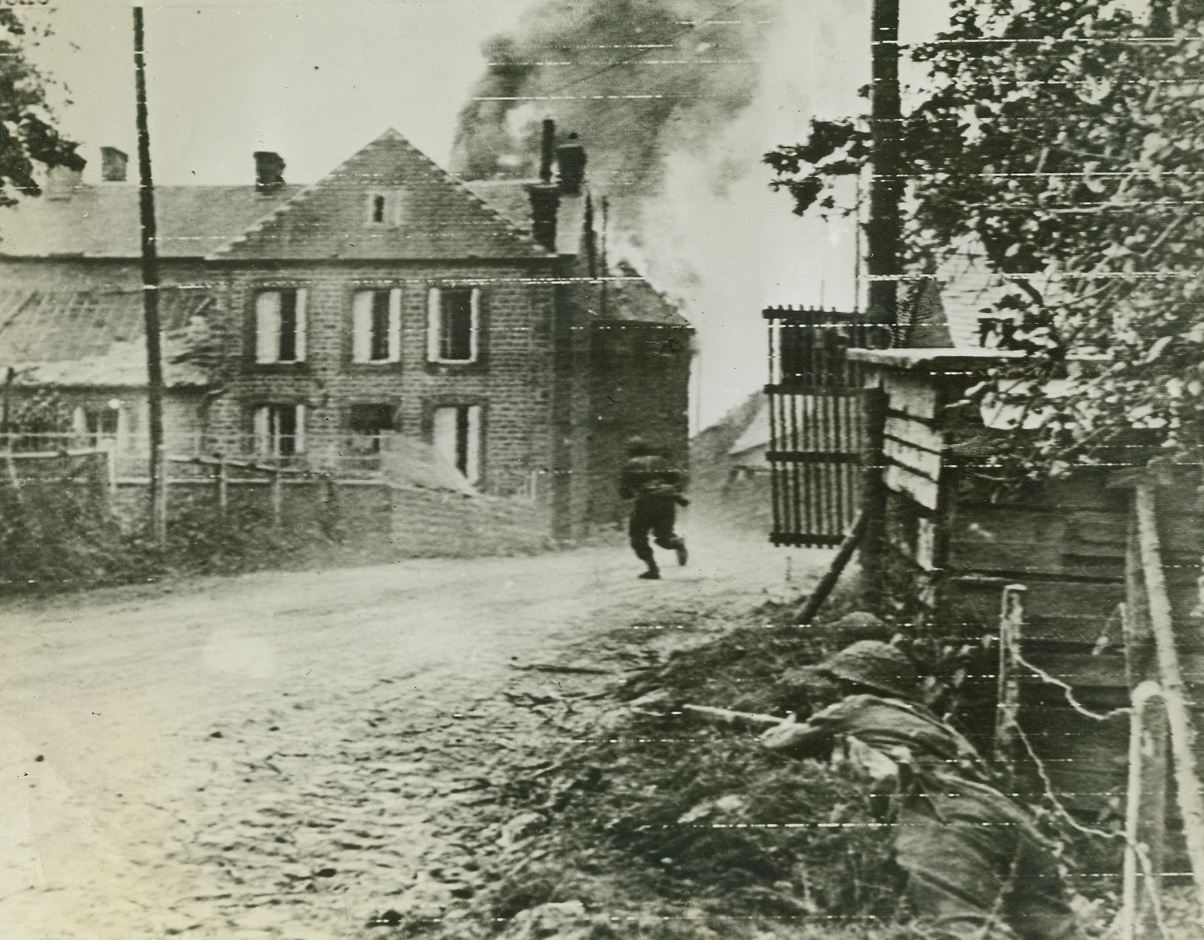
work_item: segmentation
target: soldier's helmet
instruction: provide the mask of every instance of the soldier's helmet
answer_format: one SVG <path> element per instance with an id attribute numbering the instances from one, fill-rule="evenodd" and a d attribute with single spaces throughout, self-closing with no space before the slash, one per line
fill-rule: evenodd
<path id="1" fill-rule="evenodd" d="M 828 628 L 832 635 L 847 644 L 860 640 L 875 640 L 886 641 L 890 639 L 894 632 L 888 624 L 874 615 L 864 611 L 856 611 L 843 616 L 831 624 Z"/>
<path id="2" fill-rule="evenodd" d="M 627 441 L 627 450 L 630 456 L 646 456 L 653 453 L 653 449 L 644 438 L 637 436 L 632 436 Z"/>
<path id="3" fill-rule="evenodd" d="M 887 643 L 875 640 L 860 640 L 834 654 L 815 668 L 816 673 L 841 679 L 892 695 L 912 699 L 917 694 L 917 677 L 913 665 L 903 653 Z"/>

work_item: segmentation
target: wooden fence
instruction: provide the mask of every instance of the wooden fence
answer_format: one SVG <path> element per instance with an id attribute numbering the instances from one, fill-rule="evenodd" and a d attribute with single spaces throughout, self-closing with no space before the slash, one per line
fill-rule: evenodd
<path id="1" fill-rule="evenodd" d="M 861 367 L 844 355 L 850 347 L 875 345 L 882 330 L 881 325 L 864 322 L 858 314 L 814 309 L 768 308 L 762 314 L 769 322 L 769 382 L 764 389 L 769 399 L 770 443 L 765 457 L 771 468 L 773 519 L 771 541 L 777 545 L 835 546 L 844 540 L 858 511 L 865 422 Z"/>

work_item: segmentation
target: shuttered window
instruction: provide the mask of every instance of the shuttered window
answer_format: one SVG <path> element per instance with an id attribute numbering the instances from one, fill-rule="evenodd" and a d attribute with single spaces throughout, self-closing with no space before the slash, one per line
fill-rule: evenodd
<path id="1" fill-rule="evenodd" d="M 458 470 L 469 483 L 477 484 L 481 477 L 481 448 L 482 444 L 481 423 L 482 408 L 475 405 L 453 405 L 435 408 L 433 427 L 433 444 L 437 453 Z"/>
<path id="2" fill-rule="evenodd" d="M 356 291 L 353 300 L 353 330 L 352 359 L 358 363 L 394 363 L 400 361 L 401 303 L 401 289 L 395 288 Z"/>
<path id="3" fill-rule="evenodd" d="M 255 297 L 255 361 L 262 364 L 300 362 L 306 360 L 306 289 L 278 289 L 261 291 Z"/>

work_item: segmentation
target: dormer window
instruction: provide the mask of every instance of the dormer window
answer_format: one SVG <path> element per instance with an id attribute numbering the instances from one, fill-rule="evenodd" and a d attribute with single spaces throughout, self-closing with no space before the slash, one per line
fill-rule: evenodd
<path id="1" fill-rule="evenodd" d="M 401 208 L 402 201 L 400 193 L 375 191 L 368 194 L 365 217 L 366 223 L 371 226 L 381 226 L 394 227 L 400 224 Z"/>

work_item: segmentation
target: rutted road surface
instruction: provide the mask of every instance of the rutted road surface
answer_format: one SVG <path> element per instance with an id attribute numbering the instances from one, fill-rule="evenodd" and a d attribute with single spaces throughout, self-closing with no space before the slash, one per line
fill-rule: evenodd
<path id="1" fill-rule="evenodd" d="M 583 642 L 626 626 L 633 655 L 657 632 L 648 627 L 700 612 L 739 613 L 768 598 L 801 593 L 800 568 L 817 566 L 817 554 L 775 551 L 759 542 L 711 544 L 695 539 L 704 558 L 653 583 L 637 580 L 638 563 L 619 547 L 583 549 L 538 557 L 419 561 L 321 572 L 262 573 L 243 577 L 98 591 L 67 598 L 9 603 L 0 609 L 0 933 L 7 940 L 123 940 L 169 936 L 295 940 L 369 936 L 367 921 L 380 911 L 436 910 L 473 890 L 430 860 L 456 857 L 456 807 L 488 799 L 482 759 L 501 749 L 530 748 L 532 735 L 557 735 L 549 716 L 537 721 L 513 703 L 570 678 L 586 691 L 605 677 L 530 672 L 513 667 L 582 658 Z"/>

